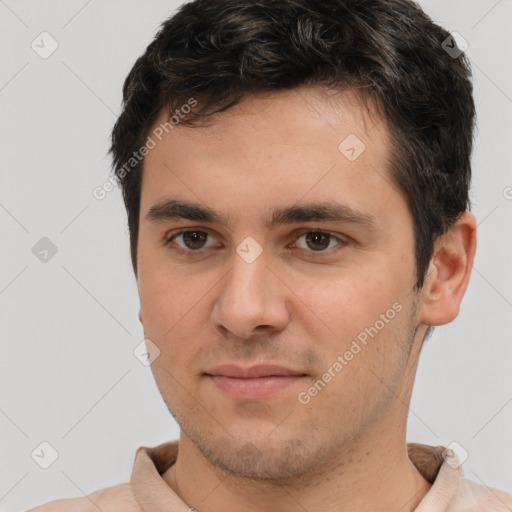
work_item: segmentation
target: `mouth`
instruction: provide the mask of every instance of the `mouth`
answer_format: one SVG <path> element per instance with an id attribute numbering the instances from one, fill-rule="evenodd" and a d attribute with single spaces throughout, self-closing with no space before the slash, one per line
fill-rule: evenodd
<path id="1" fill-rule="evenodd" d="M 222 365 L 205 372 L 204 376 L 219 390 L 233 398 L 241 400 L 268 398 L 304 380 L 308 376 L 305 373 L 281 366 L 275 365 L 258 365 L 247 368 L 240 367 L 235 365 Z"/>

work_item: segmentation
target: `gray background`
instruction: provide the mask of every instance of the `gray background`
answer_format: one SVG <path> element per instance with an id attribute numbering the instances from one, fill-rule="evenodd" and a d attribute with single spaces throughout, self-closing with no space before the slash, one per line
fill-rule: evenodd
<path id="1" fill-rule="evenodd" d="M 78 496 L 129 480 L 136 448 L 141 445 L 152 446 L 178 437 L 178 429 L 163 403 L 149 369 L 133 356 L 133 350 L 144 338 L 138 319 L 138 295 L 130 264 L 125 213 L 117 188 L 101 201 L 94 198 L 91 191 L 109 178 L 108 137 L 120 107 L 122 82 L 134 62 L 149 43 L 161 23 L 179 2 L 91 0 L 42 1 L 0 0 L 0 137 L 1 153 L 0 222 L 3 248 L 0 276 L 1 345 L 0 374 L 0 511 L 23 510 L 53 499 Z M 512 244 L 511 239 L 512 191 L 510 118 L 512 113 L 512 4 L 510 0 L 449 1 L 437 0 L 420 2 L 434 20 L 468 40 L 479 120 L 474 158 L 473 211 L 479 223 L 477 257 L 460 315 L 452 324 L 438 328 L 423 350 L 411 405 L 407 441 L 447 445 L 455 441 L 470 454 L 463 466 L 467 478 L 512 492 L 512 339 Z M 30 456 L 43 440 L 51 444 L 60 455 L 48 469 L 42 469 Z M 49 32 L 60 46 L 45 60 L 30 47 L 43 30 Z M 45 236 L 57 247 L 57 254 L 42 263 L 31 250 Z"/>

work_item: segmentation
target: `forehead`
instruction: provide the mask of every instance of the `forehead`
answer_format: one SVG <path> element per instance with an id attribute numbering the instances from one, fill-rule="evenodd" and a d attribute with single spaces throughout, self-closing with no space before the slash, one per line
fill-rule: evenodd
<path id="1" fill-rule="evenodd" d="M 299 89 L 249 96 L 241 103 L 213 117 L 209 126 L 188 126 L 184 124 L 170 127 L 155 139 L 156 146 L 145 156 L 141 203 L 141 215 L 145 215 L 156 203 L 164 201 L 172 193 L 174 198 L 202 203 L 225 214 L 223 218 L 233 217 L 232 207 L 237 211 L 235 221 L 241 212 L 254 212 L 258 209 L 270 210 L 285 204 L 290 205 L 306 199 L 308 204 L 315 200 L 330 201 L 337 199 L 354 210 L 362 210 L 363 205 L 376 190 L 381 190 L 381 200 L 372 200 L 374 213 L 378 214 L 379 205 L 385 209 L 386 194 L 398 194 L 388 172 L 390 152 L 388 128 L 379 112 L 371 102 L 364 103 L 358 95 L 350 91 L 333 93 L 318 87 L 304 87 Z M 150 136 L 169 119 L 163 111 L 151 129 Z"/>
<path id="2" fill-rule="evenodd" d="M 357 134 L 363 141 L 387 145 L 387 125 L 379 107 L 374 101 L 355 90 L 330 90 L 320 86 L 303 86 L 289 90 L 265 92 L 247 95 L 235 106 L 206 118 L 207 127 L 196 124 L 192 127 L 178 121 L 188 118 L 186 114 L 173 116 L 173 123 L 179 123 L 170 130 L 165 131 L 173 134 L 175 139 L 195 137 L 194 143 L 215 144 L 216 140 L 225 139 L 235 135 L 240 138 L 252 131 L 251 138 L 262 147 L 262 143 L 283 142 L 318 145 L 320 136 L 329 144 L 331 137 L 326 137 L 329 132 L 336 142 L 340 135 Z M 153 128 L 163 125 L 168 119 L 169 113 L 162 111 Z M 193 101 L 197 104 L 195 109 L 200 110 L 201 98 Z M 182 106 L 185 112 L 187 100 Z M 170 133 L 164 133 L 165 138 Z"/>

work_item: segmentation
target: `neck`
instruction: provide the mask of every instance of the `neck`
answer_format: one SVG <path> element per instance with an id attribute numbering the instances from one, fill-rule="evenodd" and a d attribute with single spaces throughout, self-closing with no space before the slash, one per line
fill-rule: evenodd
<path id="1" fill-rule="evenodd" d="M 309 512 L 387 512 L 391 511 L 410 512 L 414 511 L 432 485 L 422 476 L 408 457 L 404 427 L 399 434 L 391 429 L 392 435 L 387 438 L 382 437 L 382 425 L 380 421 L 357 439 L 342 453 L 333 454 L 332 460 L 320 462 L 313 474 L 303 475 L 293 481 L 272 482 L 250 479 L 228 474 L 208 462 L 186 435 L 181 432 L 178 457 L 175 464 L 162 476 L 183 501 L 200 512 L 212 512 L 220 510 L 231 512 L 242 510 L 257 512 L 271 509 L 286 512 L 296 511 L 300 508 Z"/>

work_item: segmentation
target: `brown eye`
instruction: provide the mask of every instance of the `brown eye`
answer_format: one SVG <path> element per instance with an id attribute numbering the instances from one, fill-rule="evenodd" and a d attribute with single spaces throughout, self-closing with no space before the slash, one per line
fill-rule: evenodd
<path id="1" fill-rule="evenodd" d="M 180 231 L 169 236 L 165 239 L 163 243 L 175 252 L 191 256 L 203 254 L 207 249 L 215 247 L 215 239 L 207 232 L 199 230 L 190 229 Z M 349 243 L 349 239 L 341 235 L 335 235 L 328 232 L 316 230 L 305 231 L 298 235 L 297 240 L 304 238 L 305 242 L 298 245 L 296 241 L 296 246 L 307 253 L 311 256 L 315 256 L 314 253 L 318 253 L 318 257 L 335 253 Z M 211 241 L 208 246 L 208 236 Z M 176 242 L 181 239 L 181 243 Z M 336 245 L 331 244 L 336 241 Z"/>
<path id="2" fill-rule="evenodd" d="M 314 250 L 322 250 L 328 247 L 331 235 L 321 232 L 308 232 L 306 238 L 308 246 Z"/>
<path id="3" fill-rule="evenodd" d="M 347 240 L 339 236 L 336 236 L 330 233 L 321 231 L 306 231 L 298 236 L 298 240 L 304 237 L 306 247 L 298 245 L 297 246 L 310 252 L 331 252 L 325 249 L 335 248 L 334 250 L 341 247 L 347 243 Z M 336 241 L 338 245 L 331 246 L 332 241 Z"/>
<path id="4" fill-rule="evenodd" d="M 168 245 L 174 250 L 178 252 L 190 252 L 188 253 L 200 252 L 209 246 L 204 246 L 209 234 L 203 231 L 195 230 L 185 230 L 174 234 L 165 240 L 164 245 Z M 171 243 L 180 238 L 183 240 L 183 245 L 176 243 L 177 247 L 173 247 Z"/>
<path id="5" fill-rule="evenodd" d="M 190 231 L 183 233 L 183 240 L 188 249 L 200 249 L 204 243 L 208 235 L 206 233 L 198 231 Z"/>

